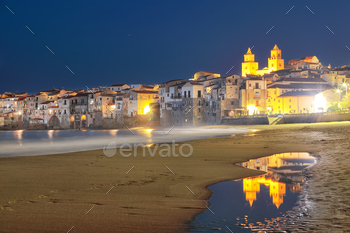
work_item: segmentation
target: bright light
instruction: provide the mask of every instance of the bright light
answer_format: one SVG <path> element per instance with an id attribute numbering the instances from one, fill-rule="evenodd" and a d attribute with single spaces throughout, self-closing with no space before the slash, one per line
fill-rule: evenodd
<path id="1" fill-rule="evenodd" d="M 314 111 L 315 113 L 320 112 L 322 112 L 326 110 L 328 108 L 326 107 L 327 103 L 326 98 L 324 97 L 322 93 L 318 93 L 320 94 L 315 95 L 315 97 L 313 101 Z"/>
<path id="2" fill-rule="evenodd" d="M 337 88 L 336 92 L 339 93 L 342 91 L 338 89 Z"/>
<path id="3" fill-rule="evenodd" d="M 152 129 L 146 129 L 147 132 L 152 132 L 154 130 Z"/>
<path id="4" fill-rule="evenodd" d="M 255 112 L 259 109 L 254 106 L 256 105 L 247 105 L 248 114 L 251 115 L 255 114 L 253 113 Z"/>
<path id="5" fill-rule="evenodd" d="M 149 105 L 146 105 L 144 108 L 144 114 L 148 114 L 146 113 L 150 112 L 150 108 Z"/>

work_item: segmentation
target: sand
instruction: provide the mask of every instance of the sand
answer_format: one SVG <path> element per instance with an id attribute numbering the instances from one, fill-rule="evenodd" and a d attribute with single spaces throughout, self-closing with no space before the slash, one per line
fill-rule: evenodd
<path id="1" fill-rule="evenodd" d="M 251 159 L 283 152 L 311 152 L 319 158 L 317 164 L 308 170 L 306 185 L 300 203 L 299 213 L 306 216 L 302 218 L 296 217 L 293 222 L 300 231 L 323 232 L 332 227 L 334 232 L 350 229 L 350 182 L 349 155 L 350 144 L 348 138 L 350 131 L 350 122 L 336 122 L 332 123 L 300 124 L 267 126 L 246 126 L 258 130 L 248 135 L 209 139 L 186 142 L 193 147 L 193 154 L 188 157 L 161 157 L 157 152 L 153 158 L 148 153 L 144 158 L 141 153 L 143 149 L 139 147 L 137 156 L 123 157 L 118 150 L 113 157 L 106 157 L 101 150 L 44 156 L 30 157 L 4 158 L 0 159 L 0 232 L 159 232 L 188 232 L 188 223 L 198 214 L 205 210 L 211 193 L 207 186 L 222 181 L 242 178 L 261 174 L 261 172 L 242 168 L 233 164 Z"/>

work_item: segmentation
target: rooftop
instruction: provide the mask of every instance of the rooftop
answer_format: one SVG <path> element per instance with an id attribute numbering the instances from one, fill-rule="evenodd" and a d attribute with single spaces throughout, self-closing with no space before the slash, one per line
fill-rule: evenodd
<path id="1" fill-rule="evenodd" d="M 311 91 L 293 91 L 285 93 L 279 96 L 280 97 L 289 97 L 306 96 L 314 96 L 316 95 L 321 91 L 315 90 Z"/>

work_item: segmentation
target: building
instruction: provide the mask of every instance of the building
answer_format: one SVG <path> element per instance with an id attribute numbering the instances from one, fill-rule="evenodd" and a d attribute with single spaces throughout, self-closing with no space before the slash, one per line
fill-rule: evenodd
<path id="1" fill-rule="evenodd" d="M 188 82 L 183 86 L 181 90 L 183 92 L 181 93 L 182 99 L 182 115 L 183 125 L 192 125 L 194 126 L 203 124 L 204 110 L 204 93 L 203 95 L 204 89 L 204 85 L 200 83 L 196 82 Z"/>
<path id="2" fill-rule="evenodd" d="M 263 78 L 265 77 L 251 77 L 245 80 L 245 87 L 241 89 L 240 96 L 240 107 L 245 109 L 247 111 L 243 114 L 250 114 L 248 115 L 259 114 L 266 114 L 266 109 L 267 111 L 266 105 L 267 83 L 267 81 Z"/>
<path id="3" fill-rule="evenodd" d="M 321 103 L 322 106 L 317 106 L 322 100 L 317 98 L 321 97 L 318 94 L 323 92 L 332 88 L 327 82 L 320 78 L 285 78 L 277 81 L 268 85 L 267 90 L 267 97 L 266 101 L 267 113 L 274 114 L 284 114 L 307 113 L 312 113 L 322 111 L 326 111 L 326 107 Z M 318 103 L 314 102 L 316 97 L 317 102 Z"/>
<path id="4" fill-rule="evenodd" d="M 294 59 L 289 61 L 288 64 L 294 68 L 296 70 L 306 69 L 315 70 L 321 70 L 323 67 L 319 60 L 316 56 L 309 56 L 299 59 Z"/>
<path id="5" fill-rule="evenodd" d="M 130 86 L 126 84 L 114 84 L 110 86 L 109 89 L 113 91 L 118 92 L 122 91 L 122 90 L 130 88 Z"/>
<path id="6" fill-rule="evenodd" d="M 150 110 L 150 104 L 153 103 L 157 103 L 158 101 L 158 93 L 153 91 L 148 91 L 130 90 L 130 93 L 128 107 L 128 116 L 142 115 L 147 114 Z"/>
<path id="7" fill-rule="evenodd" d="M 253 54 L 252 53 L 250 48 L 248 48 L 248 50 L 246 54 L 244 54 L 244 61 L 242 64 L 242 77 L 247 77 L 247 75 L 257 75 L 258 66 L 258 62 L 255 62 L 255 55 Z"/>

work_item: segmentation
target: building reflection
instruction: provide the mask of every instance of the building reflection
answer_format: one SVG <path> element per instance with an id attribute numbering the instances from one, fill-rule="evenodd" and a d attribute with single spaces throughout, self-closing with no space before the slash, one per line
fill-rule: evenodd
<path id="1" fill-rule="evenodd" d="M 243 179 L 243 191 L 246 195 L 246 199 L 249 203 L 251 207 L 257 199 L 257 195 L 260 191 L 260 186 L 264 185 L 269 188 L 273 204 L 274 204 L 278 209 L 283 202 L 283 197 L 286 193 L 286 188 L 293 192 L 299 192 L 302 190 L 304 183 L 304 178 L 301 171 L 315 162 L 315 158 L 310 156 L 309 153 L 297 153 L 289 153 L 275 154 L 270 156 L 257 159 L 253 159 L 240 165 L 246 168 L 264 171 L 267 173 L 258 177 L 256 177 Z"/>

